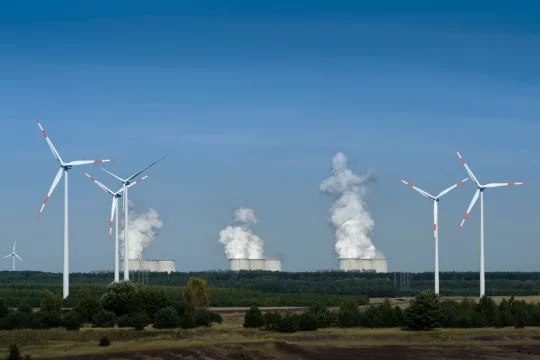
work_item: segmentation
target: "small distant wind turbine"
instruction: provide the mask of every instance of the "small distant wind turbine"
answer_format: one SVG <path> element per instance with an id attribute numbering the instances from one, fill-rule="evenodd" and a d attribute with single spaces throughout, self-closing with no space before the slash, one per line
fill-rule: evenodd
<path id="1" fill-rule="evenodd" d="M 462 229 L 464 224 L 470 215 L 471 212 L 479 197 L 480 197 L 480 213 L 481 211 L 480 228 L 481 232 L 480 239 L 480 297 L 485 296 L 485 277 L 484 254 L 484 193 L 485 189 L 509 186 L 523 185 L 527 182 L 516 182 L 494 183 L 490 183 L 483 185 L 479 182 L 477 178 L 470 168 L 465 160 L 459 152 L 456 152 L 458 157 L 463 165 L 469 177 L 476 185 L 477 189 L 465 214 L 459 226 L 460 231 Z"/>
<path id="2" fill-rule="evenodd" d="M 439 294 L 439 262 L 438 239 L 438 234 L 439 230 L 438 221 L 438 205 L 441 198 L 446 195 L 453 190 L 461 185 L 469 179 L 466 178 L 462 180 L 440 192 L 437 196 L 432 195 L 408 182 L 403 179 L 400 181 L 423 196 L 434 201 L 434 206 L 433 212 L 434 218 L 434 222 L 433 229 L 434 233 L 435 255 L 435 265 L 434 288 L 436 294 Z"/>
<path id="3" fill-rule="evenodd" d="M 15 268 L 16 258 L 22 262 L 23 262 L 23 259 L 17 254 L 16 253 L 16 243 L 15 241 L 11 253 L 3 257 L 2 259 L 6 259 L 10 257 L 12 257 L 12 271 L 15 271 Z"/>
<path id="4" fill-rule="evenodd" d="M 64 248 L 63 284 L 63 299 L 67 298 L 69 295 L 69 227 L 68 204 L 68 172 L 72 167 L 90 164 L 98 164 L 113 161 L 109 159 L 103 160 L 80 160 L 68 162 L 64 162 L 59 153 L 45 131 L 39 120 L 37 120 L 37 124 L 54 157 L 59 163 L 60 167 L 55 177 L 48 193 L 45 198 L 39 211 L 38 218 L 42 215 L 45 207 L 64 174 L 64 177 Z"/>
<path id="5" fill-rule="evenodd" d="M 128 257 L 129 246 L 128 239 L 129 229 L 128 204 L 129 206 L 128 197 L 128 190 L 131 184 L 136 181 L 135 179 L 141 174 L 158 163 L 167 157 L 165 156 L 150 164 L 141 170 L 135 173 L 129 177 L 125 179 L 118 176 L 104 168 L 100 168 L 118 180 L 123 184 L 123 195 L 124 203 L 123 201 L 124 211 L 124 281 L 129 281 L 129 255 Z"/>
<path id="6" fill-rule="evenodd" d="M 100 188 L 107 193 L 112 196 L 112 203 L 111 214 L 109 224 L 109 237 L 113 236 L 112 235 L 112 230 L 113 220 L 115 223 L 115 259 L 114 278 L 114 282 L 119 282 L 119 233 L 118 210 L 118 199 L 122 197 L 122 193 L 124 192 L 124 187 L 115 192 L 110 189 L 88 173 L 84 172 L 84 176 L 85 175 Z M 149 177 L 148 174 L 142 177 L 131 183 L 126 187 L 130 188 Z"/>

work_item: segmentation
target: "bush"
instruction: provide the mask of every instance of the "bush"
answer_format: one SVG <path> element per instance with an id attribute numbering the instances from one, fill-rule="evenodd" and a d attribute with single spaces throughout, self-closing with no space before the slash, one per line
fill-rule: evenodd
<path id="1" fill-rule="evenodd" d="M 116 318 L 115 313 L 111 311 L 101 310 L 92 316 L 92 323 L 94 327 L 101 328 L 114 327 L 114 326 L 116 322 Z"/>
<path id="2" fill-rule="evenodd" d="M 58 327 L 62 325 L 62 320 L 61 316 L 59 312 L 40 311 L 39 314 L 44 328 L 49 328 Z"/>
<path id="3" fill-rule="evenodd" d="M 64 315 L 62 319 L 63 324 L 66 329 L 66 330 L 75 331 L 79 330 L 82 324 L 83 324 L 83 320 L 81 316 L 75 311 L 70 311 Z"/>
<path id="4" fill-rule="evenodd" d="M 359 326 L 361 322 L 361 315 L 356 302 L 346 302 L 340 306 L 340 309 L 338 315 L 338 322 L 341 327 L 350 327 Z"/>
<path id="5" fill-rule="evenodd" d="M 178 327 L 179 321 L 178 315 L 174 307 L 170 306 L 161 309 L 155 314 L 154 321 L 154 327 L 160 329 L 167 329 L 174 328 Z"/>
<path id="6" fill-rule="evenodd" d="M 10 311 L 7 315 L 0 320 L 0 330 L 11 330 L 25 328 L 28 326 L 28 317 L 26 314 L 16 311 Z"/>
<path id="7" fill-rule="evenodd" d="M 184 312 L 179 318 L 179 326 L 180 326 L 185 329 L 191 329 L 196 327 L 197 325 L 195 315 L 191 312 Z"/>
<path id="8" fill-rule="evenodd" d="M 45 296 L 42 302 L 41 306 L 41 310 L 47 312 L 49 312 L 60 313 L 62 308 L 62 300 L 61 296 L 52 292 L 48 291 Z"/>
<path id="9" fill-rule="evenodd" d="M 130 312 L 135 313 L 139 313 L 143 312 L 152 318 L 160 308 L 161 309 L 167 307 L 170 303 L 164 292 L 160 290 L 156 290 L 151 288 L 141 286 L 136 288 L 132 305 Z"/>
<path id="10" fill-rule="evenodd" d="M 104 347 L 106 347 L 110 345 L 110 341 L 107 336 L 102 336 L 99 341 L 99 346 Z"/>
<path id="11" fill-rule="evenodd" d="M 308 312 L 301 314 L 299 317 L 299 330 L 302 331 L 313 331 L 317 330 L 318 326 L 318 322 L 317 315 L 313 313 L 309 312 Z"/>
<path id="12" fill-rule="evenodd" d="M 118 327 L 122 328 L 133 327 L 133 321 L 132 317 L 126 314 L 119 317 L 118 316 L 117 323 Z"/>
<path id="13" fill-rule="evenodd" d="M 134 309 L 135 305 L 136 289 L 134 285 L 129 282 L 120 282 L 108 285 L 106 293 L 101 297 L 101 304 L 103 309 L 114 312 L 117 316 L 121 316 L 125 314 L 129 314 Z"/>
<path id="14" fill-rule="evenodd" d="M 266 312 L 268 313 L 264 313 L 264 329 L 268 331 L 278 331 L 282 318 L 280 314 L 276 312 Z"/>
<path id="15" fill-rule="evenodd" d="M 278 327 L 277 331 L 285 333 L 293 333 L 299 330 L 299 316 L 295 314 L 286 314 L 286 315 L 282 317 Z"/>
<path id="16" fill-rule="evenodd" d="M 91 291 L 88 287 L 83 288 L 77 293 L 76 302 L 74 309 L 76 311 L 81 315 L 82 319 L 86 322 L 94 322 L 93 317 L 98 314 L 101 309 L 101 305 L 99 303 L 94 297 Z"/>
<path id="17" fill-rule="evenodd" d="M 146 312 L 140 312 L 135 314 L 134 314 L 131 319 L 132 325 L 135 329 L 135 330 L 140 331 L 144 330 L 145 327 L 151 323 L 151 319 L 150 318 Z"/>
<path id="18" fill-rule="evenodd" d="M 9 348 L 9 353 L 6 359 L 9 360 L 20 360 L 22 359 L 20 353 L 20 351 L 17 345 L 16 344 L 12 344 Z"/>
<path id="19" fill-rule="evenodd" d="M 248 328 L 256 328 L 261 327 L 265 325 L 265 321 L 264 317 L 262 313 L 258 307 L 252 307 L 245 313 L 243 327 Z"/>
<path id="20" fill-rule="evenodd" d="M 209 312 L 210 315 L 210 319 L 211 323 L 216 323 L 221 324 L 223 322 L 223 318 L 222 317 L 219 313 L 215 312 Z"/>
<path id="21" fill-rule="evenodd" d="M 2 318 L 6 316 L 9 312 L 9 310 L 3 299 L 0 299 L 0 318 Z"/>
<path id="22" fill-rule="evenodd" d="M 28 303 L 24 302 L 18 306 L 17 311 L 24 314 L 29 315 L 33 313 L 33 309 Z"/>
<path id="23" fill-rule="evenodd" d="M 205 309 L 200 309 L 202 310 L 198 310 L 195 314 L 195 322 L 196 326 L 203 326 L 210 327 L 211 325 L 211 316 L 209 311 Z"/>
<path id="24" fill-rule="evenodd" d="M 206 280 L 196 277 L 190 277 L 187 282 L 183 290 L 183 300 L 185 305 L 189 310 L 194 311 L 208 306 L 210 301 L 209 292 L 208 286 Z"/>
<path id="25" fill-rule="evenodd" d="M 328 310 L 325 306 L 320 305 L 317 305 L 310 307 L 309 312 L 314 315 L 317 320 L 317 328 L 327 328 L 333 326 L 338 323 L 338 319 L 337 314 Z"/>
<path id="26" fill-rule="evenodd" d="M 406 328 L 410 330 L 431 330 L 439 325 L 441 318 L 441 310 L 438 295 L 430 291 L 426 291 L 418 294 L 412 302 L 405 312 L 404 321 Z"/>

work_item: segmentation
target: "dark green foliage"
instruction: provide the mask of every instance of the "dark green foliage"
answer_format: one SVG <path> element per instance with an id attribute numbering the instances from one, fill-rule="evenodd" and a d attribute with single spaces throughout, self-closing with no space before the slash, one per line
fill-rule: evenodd
<path id="1" fill-rule="evenodd" d="M 283 317 L 282 316 L 277 329 L 278 332 L 288 333 L 292 333 L 297 331 L 299 330 L 300 322 L 300 316 L 295 314 L 290 314 L 286 313 Z"/>
<path id="2" fill-rule="evenodd" d="M 326 328 L 331 327 L 337 325 L 338 321 L 338 315 L 335 313 L 328 310 L 325 306 L 319 305 L 315 305 L 309 308 L 309 313 L 313 314 L 317 320 L 317 328 Z"/>
<path id="3" fill-rule="evenodd" d="M 27 303 L 23 302 L 17 307 L 17 311 L 27 315 L 29 315 L 33 313 L 33 308 Z"/>
<path id="4" fill-rule="evenodd" d="M 83 321 L 87 322 L 91 322 L 96 314 L 101 310 L 101 306 L 99 302 L 95 296 L 92 293 L 89 287 L 84 287 L 77 293 L 75 305 L 74 309 L 81 315 Z"/>
<path id="5" fill-rule="evenodd" d="M 350 302 L 350 301 L 342 304 L 339 309 L 338 318 L 339 325 L 342 327 L 350 327 L 359 326 L 361 322 L 361 315 L 358 306 L 357 302 Z"/>
<path id="6" fill-rule="evenodd" d="M 184 306 L 191 311 L 195 312 L 200 309 L 208 306 L 210 302 L 209 287 L 208 289 L 207 281 L 201 278 L 197 277 L 190 277 L 187 282 L 182 293 Z"/>
<path id="7" fill-rule="evenodd" d="M 298 326 L 298 330 L 301 331 L 314 331 L 318 329 L 318 321 L 317 314 L 315 314 L 311 312 L 306 312 L 299 315 L 298 323 L 299 322 Z"/>
<path id="8" fill-rule="evenodd" d="M 47 292 L 41 304 L 41 310 L 47 312 L 61 313 L 62 303 L 62 299 L 60 295 L 54 293 L 49 291 L 50 292 Z"/>
<path id="9" fill-rule="evenodd" d="M 177 312 L 175 308 L 171 306 L 158 310 L 154 317 L 154 327 L 160 329 L 165 329 L 174 328 L 178 327 L 179 322 L 179 318 Z"/>
<path id="10" fill-rule="evenodd" d="M 12 344 L 9 348 L 9 353 L 6 359 L 9 360 L 20 360 L 22 359 L 20 353 L 20 351 L 17 345 L 16 344 Z"/>
<path id="11" fill-rule="evenodd" d="M 68 311 L 62 318 L 62 322 L 66 330 L 76 331 L 79 330 L 83 323 L 83 320 L 80 314 L 79 314 L 75 311 Z"/>
<path id="12" fill-rule="evenodd" d="M 265 325 L 265 321 L 264 317 L 262 313 L 258 307 L 252 307 L 245 313 L 243 327 L 248 328 L 256 328 L 261 327 Z"/>
<path id="13" fill-rule="evenodd" d="M 118 327 L 122 328 L 133 327 L 133 321 L 132 316 L 126 314 L 117 318 L 117 323 Z"/>
<path id="14" fill-rule="evenodd" d="M 441 319 L 441 310 L 438 295 L 430 291 L 426 291 L 418 294 L 404 313 L 404 324 L 408 330 L 430 330 L 440 325 L 439 324 Z"/>
<path id="15" fill-rule="evenodd" d="M 105 347 L 110 346 L 110 341 L 107 336 L 102 336 L 99 341 L 99 344 L 97 344 L 101 347 Z"/>
<path id="16" fill-rule="evenodd" d="M 116 323 L 116 317 L 114 312 L 105 310 L 101 310 L 94 314 L 92 318 L 92 324 L 94 327 L 101 328 L 113 327 Z"/>
<path id="17" fill-rule="evenodd" d="M 9 312 L 9 310 L 3 299 L 0 299 L 0 318 L 2 318 L 6 316 Z"/>
<path id="18" fill-rule="evenodd" d="M 23 328 L 26 328 L 28 323 L 28 315 L 17 311 L 9 311 L 7 315 L 0 319 L 0 330 L 11 330 Z"/>
<path id="19" fill-rule="evenodd" d="M 108 285 L 106 293 L 101 298 L 101 304 L 103 309 L 114 312 L 118 316 L 131 313 L 136 303 L 136 288 L 131 282 L 120 282 Z"/>
<path id="20" fill-rule="evenodd" d="M 267 312 L 265 313 L 264 314 L 264 329 L 268 331 L 278 331 L 281 321 L 282 318 L 280 314 L 276 312 Z"/>
<path id="21" fill-rule="evenodd" d="M 39 317 L 44 328 L 51 328 L 58 327 L 62 325 L 62 318 L 60 313 L 56 312 L 40 311 L 39 314 L 38 319 Z"/>
<path id="22" fill-rule="evenodd" d="M 137 313 L 144 312 L 152 318 L 156 313 L 160 309 L 164 308 L 170 305 L 170 301 L 162 290 L 154 289 L 149 287 L 139 286 L 136 289 L 130 311 L 132 313 Z"/>
<path id="23" fill-rule="evenodd" d="M 184 311 L 184 312 L 179 318 L 179 324 L 182 328 L 187 329 L 195 328 L 197 325 L 195 316 L 192 312 L 188 312 Z"/>
<path id="24" fill-rule="evenodd" d="M 139 312 L 131 316 L 131 323 L 134 328 L 138 331 L 141 331 L 152 322 L 150 318 L 146 312 Z"/>
<path id="25" fill-rule="evenodd" d="M 476 311 L 478 315 L 478 324 L 476 324 L 478 327 L 483 326 L 492 326 L 495 324 L 498 314 L 498 309 L 497 305 L 494 300 L 484 295 L 480 300 L 476 308 Z"/>
<path id="26" fill-rule="evenodd" d="M 211 314 L 208 310 L 204 309 L 200 309 L 202 310 L 198 310 L 195 314 L 195 322 L 197 326 L 203 326 L 210 327 L 212 323 L 211 320 Z"/>
<path id="27" fill-rule="evenodd" d="M 220 324 L 223 322 L 223 318 L 222 317 L 219 313 L 215 312 L 209 312 L 210 318 L 211 323 L 215 323 Z"/>

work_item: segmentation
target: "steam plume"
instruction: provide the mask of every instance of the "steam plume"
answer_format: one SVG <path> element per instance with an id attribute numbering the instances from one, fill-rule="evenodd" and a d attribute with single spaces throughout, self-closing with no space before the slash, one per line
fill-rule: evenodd
<path id="1" fill-rule="evenodd" d="M 374 227 L 374 222 L 367 208 L 364 198 L 367 192 L 366 184 L 373 178 L 370 172 L 362 176 L 355 175 L 347 166 L 347 158 L 343 153 L 339 152 L 332 158 L 332 167 L 331 176 L 320 184 L 320 191 L 330 193 L 334 193 L 338 197 L 330 209 L 330 220 L 335 230 L 335 235 L 336 239 L 335 250 L 340 258 L 353 258 L 372 259 L 376 257 L 376 249 L 370 238 Z"/>
<path id="2" fill-rule="evenodd" d="M 128 259 L 141 259 L 143 250 L 150 246 L 158 235 L 163 224 L 157 211 L 151 208 L 148 212 L 142 214 L 138 214 L 134 211 L 132 202 L 130 201 L 129 208 L 130 206 L 129 221 L 129 230 L 128 239 L 129 243 L 128 250 Z M 123 242 L 124 240 L 123 231 L 120 238 Z"/>
<path id="3" fill-rule="evenodd" d="M 254 210 L 249 208 L 239 208 L 233 212 L 233 219 L 239 224 L 235 226 L 228 226 L 219 232 L 219 242 L 225 246 L 225 252 L 228 259 L 263 259 L 263 240 L 259 237 L 251 232 L 249 225 L 257 222 Z"/>

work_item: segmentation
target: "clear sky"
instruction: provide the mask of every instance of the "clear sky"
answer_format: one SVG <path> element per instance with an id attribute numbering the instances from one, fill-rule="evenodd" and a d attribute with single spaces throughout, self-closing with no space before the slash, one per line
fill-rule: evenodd
<path id="1" fill-rule="evenodd" d="M 377 171 L 368 202 L 375 224 L 373 243 L 388 256 L 390 271 L 429 271 L 433 269 L 432 204 L 398 182 L 400 175 L 431 192 L 438 192 L 466 175 L 452 150 L 460 148 L 481 181 L 528 180 L 528 187 L 495 189 L 486 194 L 486 270 L 538 270 L 540 253 L 538 230 L 540 102 L 540 5 L 532 1 L 453 1 L 441 6 L 432 1 L 267 1 L 136 1 L 123 2 L 23 1 L 3 3 L 0 15 L 0 103 L 2 175 L 2 193 L 0 253 L 8 252 L 14 239 L 25 262 L 20 268 L 62 271 L 63 191 L 54 194 L 41 221 L 35 216 L 58 167 L 33 121 L 38 116 L 65 159 L 113 157 L 119 160 L 111 167 L 124 176 L 166 153 L 170 156 L 151 173 L 152 178 L 130 193 L 138 213 L 155 207 L 163 221 L 163 230 L 145 258 L 174 258 L 180 271 L 226 268 L 223 246 L 217 242 L 219 230 L 232 223 L 232 210 L 241 206 L 254 208 L 260 221 L 252 230 L 265 240 L 265 255 L 281 257 L 284 270 L 298 271 L 337 268 L 333 234 L 327 219 L 333 198 L 319 192 L 319 183 L 329 176 L 331 157 L 340 150 L 349 157 L 351 168 L 360 175 L 370 169 Z M 76 168 L 71 175 L 71 268 L 73 272 L 113 268 L 113 245 L 105 232 L 111 200 L 86 180 Z M 441 201 L 441 270 L 477 270 L 479 266 L 479 212 L 477 207 L 462 232 L 455 230 L 475 189 L 470 183 Z M 116 185 L 96 167 L 86 169 L 111 186 Z M 10 261 L 3 261 L 0 268 L 9 269 Z"/>

